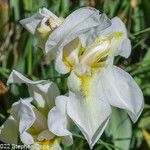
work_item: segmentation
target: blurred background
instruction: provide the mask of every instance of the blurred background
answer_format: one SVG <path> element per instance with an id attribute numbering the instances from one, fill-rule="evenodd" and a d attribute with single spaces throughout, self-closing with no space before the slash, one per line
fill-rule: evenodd
<path id="1" fill-rule="evenodd" d="M 40 7 L 46 7 L 55 14 L 59 16 L 65 17 L 79 7 L 88 6 L 94 7 L 105 13 L 111 18 L 118 15 L 126 25 L 128 31 L 128 35 L 132 43 L 132 51 L 131 56 L 127 59 L 116 57 L 115 64 L 130 73 L 134 78 L 141 88 L 144 94 L 145 102 L 144 110 L 138 121 L 134 125 L 130 120 L 126 113 L 120 110 L 114 109 L 110 122 L 105 132 L 102 137 L 97 143 L 94 148 L 94 150 L 114 150 L 112 149 L 121 150 L 149 150 L 150 148 L 150 0 L 0 0 L 0 125 L 4 122 L 9 115 L 9 109 L 12 103 L 22 98 L 27 97 L 28 93 L 25 85 L 19 86 L 15 85 L 7 86 L 6 82 L 10 72 L 14 69 L 22 73 L 33 80 L 42 79 L 49 79 L 55 82 L 63 95 L 68 91 L 66 83 L 67 75 L 60 76 L 54 69 L 54 62 L 47 61 L 44 56 L 42 50 L 35 46 L 36 42 L 32 35 L 22 28 L 18 21 L 21 19 L 28 17 L 37 12 Z M 71 147 L 63 147 L 63 150 L 88 150 L 89 148 L 87 143 L 80 132 L 73 127 L 74 143 Z"/>

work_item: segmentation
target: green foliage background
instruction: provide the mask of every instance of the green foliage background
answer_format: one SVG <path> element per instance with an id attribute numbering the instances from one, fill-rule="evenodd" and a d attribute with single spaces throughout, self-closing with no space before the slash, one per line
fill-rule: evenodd
<path id="1" fill-rule="evenodd" d="M 125 23 L 128 30 L 128 35 L 132 43 L 132 54 L 127 60 L 118 56 L 115 60 L 115 64 L 131 74 L 139 85 L 144 93 L 145 103 L 144 111 L 139 119 L 135 124 L 131 124 L 131 121 L 124 111 L 113 109 L 112 117 L 106 130 L 102 137 L 97 143 L 94 148 L 94 150 L 107 150 L 119 149 L 146 150 L 150 149 L 150 0 L 0 0 L 0 125 L 5 121 L 9 114 L 7 110 L 10 108 L 12 103 L 20 98 L 23 98 L 28 96 L 25 86 L 18 86 L 14 85 L 10 87 L 6 87 L 6 82 L 10 72 L 14 69 L 19 71 L 33 80 L 42 79 L 49 79 L 56 82 L 62 94 L 67 93 L 67 87 L 66 83 L 67 75 L 60 76 L 54 69 L 54 63 L 45 58 L 42 51 L 35 46 L 36 41 L 31 34 L 24 30 L 18 22 L 22 18 L 28 17 L 35 13 L 41 7 L 45 6 L 57 15 L 60 16 L 65 17 L 74 10 L 80 7 L 87 6 L 92 6 L 107 14 L 111 18 L 118 15 Z M 63 147 L 64 150 L 88 150 L 89 148 L 87 143 L 80 132 L 74 127 L 72 129 L 74 137 L 74 144 L 70 147 Z"/>

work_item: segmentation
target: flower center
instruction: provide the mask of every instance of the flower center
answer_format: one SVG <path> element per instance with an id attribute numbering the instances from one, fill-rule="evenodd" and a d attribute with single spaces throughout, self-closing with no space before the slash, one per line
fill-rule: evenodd
<path id="1" fill-rule="evenodd" d="M 76 39 L 64 47 L 63 52 L 63 60 L 64 64 L 70 68 L 70 70 L 74 70 L 75 73 L 80 76 L 86 75 L 90 76 L 92 74 L 92 70 L 95 69 L 97 69 L 106 65 L 107 57 L 111 50 L 111 37 L 104 37 L 106 38 L 101 38 L 98 40 L 97 40 L 87 47 L 85 48 L 83 48 L 79 40 L 80 39 Z"/>
<path id="2" fill-rule="evenodd" d="M 32 146 L 34 147 L 38 147 L 39 149 L 40 150 L 46 150 L 53 149 L 56 145 L 60 144 L 60 138 L 58 137 L 56 137 L 50 140 L 44 140 L 39 142 L 35 142 Z"/>
<path id="3" fill-rule="evenodd" d="M 40 23 L 37 29 L 37 34 L 43 38 L 44 39 L 45 37 L 46 39 L 48 35 L 60 25 L 63 23 L 64 19 L 62 18 L 60 18 L 56 19 L 52 17 L 48 18 L 47 17 L 43 18 L 43 19 Z"/>

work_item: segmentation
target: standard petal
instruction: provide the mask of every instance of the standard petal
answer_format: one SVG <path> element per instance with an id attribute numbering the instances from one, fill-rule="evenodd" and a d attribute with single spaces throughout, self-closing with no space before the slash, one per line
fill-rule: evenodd
<path id="1" fill-rule="evenodd" d="M 11 116 L 4 122 L 4 123 L 0 128 L 0 141 L 1 141 L 5 143 L 13 144 L 17 144 L 18 142 L 18 132 L 19 134 L 18 129 L 18 125 L 15 119 Z"/>
<path id="2" fill-rule="evenodd" d="M 103 36 L 114 33 L 114 38 L 112 42 L 112 45 L 114 49 L 114 56 L 115 56 L 119 55 L 124 57 L 127 58 L 128 58 L 131 52 L 131 43 L 127 36 L 127 31 L 125 25 L 121 20 L 119 17 L 115 17 L 111 19 L 111 23 L 112 25 L 104 30 L 100 35 L 101 36 Z"/>
<path id="3" fill-rule="evenodd" d="M 14 70 L 13 70 L 10 75 L 8 79 L 7 84 L 14 83 L 19 83 L 17 84 L 24 83 L 28 85 L 29 92 L 31 97 L 33 97 L 37 102 L 38 107 L 42 107 L 42 108 L 50 106 L 51 108 L 54 104 L 54 101 L 55 97 L 59 95 L 59 90 L 57 86 L 53 82 L 44 80 L 38 81 L 33 81 L 27 78 L 20 73 Z"/>
<path id="4" fill-rule="evenodd" d="M 116 17 L 115 16 L 112 20 L 111 19 L 112 23 L 113 32 L 117 32 L 115 33 L 119 32 L 123 33 L 123 35 L 120 41 L 119 42 L 119 46 L 116 46 L 114 55 L 116 56 L 118 55 L 122 56 L 126 58 L 128 58 L 131 52 L 131 43 L 129 39 L 127 37 L 127 31 L 125 25 L 121 20 L 120 18 Z M 118 44 L 117 42 L 116 45 Z"/>
<path id="5" fill-rule="evenodd" d="M 92 148 L 102 134 L 108 122 L 110 114 L 111 114 L 111 108 L 110 106 L 105 99 L 101 85 L 99 83 L 99 77 L 96 75 L 92 76 L 87 76 L 80 78 L 77 76 L 72 72 L 68 80 L 68 86 L 70 91 L 69 94 L 69 99 L 67 105 L 67 113 L 74 122 L 79 128 L 87 140 L 91 148 Z"/>
<path id="6" fill-rule="evenodd" d="M 47 9 L 45 8 L 41 8 L 43 9 L 39 9 L 39 12 L 28 18 L 21 20 L 20 19 L 20 24 L 31 33 L 34 34 L 36 30 L 37 27 L 44 17 L 50 18 L 48 17 L 53 16 L 51 17 L 56 18 L 58 17 Z"/>
<path id="7" fill-rule="evenodd" d="M 55 101 L 56 101 L 56 107 L 52 108 L 49 113 L 48 116 L 48 127 L 51 132 L 58 136 L 70 136 L 71 134 L 67 129 L 67 122 L 66 107 L 68 99 L 66 96 L 58 96 Z"/>
<path id="8" fill-rule="evenodd" d="M 98 38 L 103 31 L 111 25 L 111 22 L 106 15 L 107 14 L 101 14 L 100 17 L 100 24 L 96 27 L 89 29 L 90 30 L 80 35 L 79 36 L 81 42 L 83 46 L 84 47 L 85 47 L 92 43 L 97 39 L 95 38 Z"/>
<path id="9" fill-rule="evenodd" d="M 58 17 L 53 13 L 44 7 L 39 9 L 39 13 L 43 16 L 48 18 L 51 17 L 55 19 L 58 19 Z"/>
<path id="10" fill-rule="evenodd" d="M 91 28 L 98 26 L 100 23 L 99 11 L 93 8 L 87 7 L 85 8 L 81 8 L 77 10 L 70 14 L 58 28 L 51 33 L 46 43 L 45 50 L 47 52 L 51 51 L 52 49 L 65 46 L 67 44 L 77 37 L 79 35 L 87 31 Z"/>
<path id="11" fill-rule="evenodd" d="M 124 57 L 127 58 L 130 56 L 131 52 L 131 42 L 128 38 L 124 38 L 126 39 L 123 39 L 119 49 L 118 48 L 115 52 L 115 56 L 117 56 L 119 53 L 119 55 Z"/>
<path id="12" fill-rule="evenodd" d="M 105 93 L 111 105 L 117 107 L 124 109 L 125 109 L 129 112 L 128 113 L 133 121 L 134 123 L 137 120 L 141 113 L 142 112 L 144 103 L 143 96 L 142 92 L 137 84 L 129 74 L 121 69 L 117 67 L 113 66 L 105 70 L 102 76 L 101 75 L 101 79 L 104 90 L 103 92 Z"/>
<path id="13" fill-rule="evenodd" d="M 43 16 L 42 16 L 38 13 L 35 14 L 31 17 L 24 19 L 20 20 L 19 23 L 27 30 L 29 30 L 27 31 L 31 33 L 34 34 L 37 27 L 40 22 L 43 18 Z"/>
<path id="14" fill-rule="evenodd" d="M 12 115 L 17 122 L 18 122 L 19 128 L 20 138 L 23 143 L 28 144 L 32 144 L 34 141 L 32 136 L 28 133 L 27 132 L 28 129 L 32 126 L 36 119 L 34 112 L 32 108 L 32 105 L 30 103 L 31 98 L 27 99 L 24 99 L 14 103 L 12 106 Z"/>
<path id="15" fill-rule="evenodd" d="M 119 17 L 115 17 L 111 19 L 111 27 L 110 25 L 107 29 L 106 27 L 106 31 L 105 29 L 102 33 L 102 35 L 112 34 L 110 33 L 117 32 L 121 32 L 125 34 L 126 37 L 127 35 L 127 31 L 125 25 Z"/>

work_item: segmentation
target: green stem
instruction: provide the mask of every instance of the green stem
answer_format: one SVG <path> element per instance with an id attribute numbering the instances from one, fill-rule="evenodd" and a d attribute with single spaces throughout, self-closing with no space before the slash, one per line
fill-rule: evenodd
<path id="1" fill-rule="evenodd" d="M 105 142 L 100 139 L 101 140 L 98 140 L 97 144 L 103 145 L 105 147 L 110 150 L 111 150 L 111 148 L 117 149 L 120 150 L 124 150 L 122 148 L 115 146 L 114 146 L 111 144 Z M 73 133 L 73 136 L 77 138 L 79 138 L 83 140 L 85 140 L 83 136 Z"/>
<path id="2" fill-rule="evenodd" d="M 140 34 L 142 34 L 146 32 L 150 32 L 150 26 L 149 28 L 142 30 L 136 33 L 134 33 L 134 36 L 136 36 Z"/>
<path id="3" fill-rule="evenodd" d="M 28 75 L 32 75 L 32 48 L 29 48 L 28 59 Z"/>

